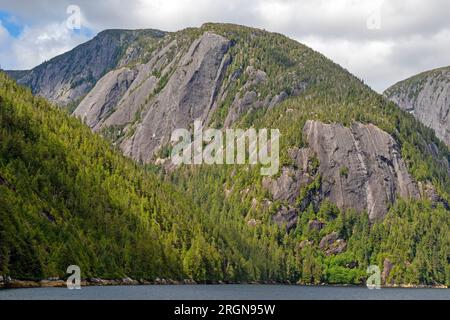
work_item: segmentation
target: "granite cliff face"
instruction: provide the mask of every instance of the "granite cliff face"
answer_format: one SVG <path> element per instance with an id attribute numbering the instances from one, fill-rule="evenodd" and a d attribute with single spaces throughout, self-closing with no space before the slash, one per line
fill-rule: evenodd
<path id="1" fill-rule="evenodd" d="M 154 150 L 166 142 L 173 130 L 177 128 L 188 128 L 197 118 L 205 122 L 214 106 L 225 72 L 230 60 L 226 54 L 230 46 L 230 41 L 218 35 L 210 33 L 205 33 L 200 38 L 193 42 L 191 46 L 176 65 L 175 70 L 164 88 L 146 107 L 147 111 L 141 123 L 137 125 L 135 133 L 125 140 L 121 145 L 125 154 L 142 161 L 148 161 Z"/>
<path id="2" fill-rule="evenodd" d="M 301 94 L 308 87 L 308 82 L 297 75 L 304 68 L 300 61 L 277 67 L 278 77 L 272 80 L 268 74 L 257 66 L 259 62 L 254 59 L 244 60 L 242 51 L 249 45 L 247 41 L 260 38 L 281 37 L 259 30 L 247 28 L 249 40 L 236 41 L 233 36 L 226 36 L 207 27 L 168 34 L 153 45 L 146 56 L 138 55 L 127 64 L 106 73 L 89 92 L 79 104 L 74 113 L 93 129 L 106 135 L 127 155 L 141 162 L 147 163 L 154 161 L 169 142 L 171 132 L 177 128 L 189 128 L 197 118 L 207 125 L 222 127 L 231 127 L 243 116 L 255 110 L 272 108 L 289 97 Z M 297 43 L 285 38 L 280 39 L 294 46 L 307 57 L 316 53 Z M 218 109 L 224 113 L 218 117 Z"/>
<path id="3" fill-rule="evenodd" d="M 413 77 L 400 82 L 389 88 L 384 93 L 385 96 L 397 104 L 403 109 L 413 114 L 421 122 L 435 131 L 437 137 L 450 147 L 450 67 L 447 67 L 422 73 Z"/>
<path id="4" fill-rule="evenodd" d="M 95 130 L 121 127 L 134 132 L 120 141 L 122 150 L 131 157 L 146 162 L 150 160 L 154 150 L 167 142 L 172 131 L 176 128 L 187 128 L 197 119 L 205 121 L 213 108 L 227 67 L 230 59 L 226 54 L 231 45 L 230 41 L 221 36 L 207 32 L 193 42 L 185 53 L 179 46 L 176 41 L 172 41 L 155 52 L 149 62 L 131 68 L 121 68 L 107 73 L 81 102 L 73 114 L 79 117 Z"/>
<path id="5" fill-rule="evenodd" d="M 32 69 L 23 71 L 7 71 L 17 82 L 31 88 L 33 93 L 44 97 L 62 106 L 67 106 L 92 129 L 110 138 L 126 155 L 145 163 L 155 161 L 158 153 L 168 145 L 171 132 L 176 128 L 188 128 L 198 118 L 206 125 L 217 127 L 231 127 L 244 116 L 260 109 L 269 110 L 289 97 L 301 94 L 316 79 L 316 74 L 307 69 L 309 59 L 326 59 L 310 49 L 281 35 L 255 29 L 231 25 L 206 24 L 200 28 L 188 29 L 173 33 L 154 30 L 107 30 L 100 33 L 93 39 Z M 267 50 L 268 44 L 277 42 L 278 46 Z"/>
<path id="6" fill-rule="evenodd" d="M 366 125 L 357 123 L 348 128 L 338 124 L 325 124 L 315 121 L 308 121 L 303 130 L 309 146 L 318 157 L 320 164 L 318 171 L 322 178 L 322 187 L 321 193 L 342 208 L 355 208 L 361 211 L 367 211 L 371 220 L 383 217 L 387 211 L 389 204 L 394 203 L 397 198 L 401 197 L 405 199 L 418 198 L 419 194 L 417 186 L 408 173 L 406 166 L 400 154 L 400 147 L 390 135 L 371 124 Z"/>
<path id="7" fill-rule="evenodd" d="M 126 62 L 134 52 L 130 46 L 133 43 L 140 37 L 145 36 L 159 38 L 164 36 L 164 32 L 153 30 L 107 30 L 100 33 L 93 39 L 79 46 L 68 52 L 54 58 L 30 70 L 20 71 L 6 71 L 10 76 L 16 79 L 19 84 L 25 85 L 31 88 L 33 93 L 44 97 L 62 106 L 64 106 L 77 101 L 89 92 L 100 78 L 109 71 Z"/>
<path id="8" fill-rule="evenodd" d="M 94 87 L 81 102 L 74 113 L 74 115 L 81 117 L 85 123 L 96 131 L 99 127 L 104 119 L 110 115 L 112 110 L 130 86 L 134 79 L 136 74 L 137 73 L 128 68 L 121 68 L 110 72 L 109 72 L 107 77 L 102 77 Z"/>
<path id="9" fill-rule="evenodd" d="M 303 135 L 308 143 L 308 147 L 302 148 L 290 148 L 289 153 L 294 166 L 284 167 L 281 175 L 277 179 L 265 178 L 262 185 L 269 190 L 274 200 L 286 201 L 291 206 L 290 214 L 285 214 L 288 225 L 293 226 L 293 210 L 302 211 L 311 204 L 318 206 L 323 200 L 327 199 L 342 209 L 354 209 L 361 212 L 367 212 L 371 220 L 383 218 L 389 208 L 398 198 L 409 199 L 419 199 L 421 195 L 418 185 L 409 174 L 405 163 L 400 154 L 400 148 L 393 138 L 388 134 L 372 124 L 354 123 L 350 128 L 339 124 L 327 124 L 317 121 L 308 120 L 303 129 Z M 313 188 L 308 188 L 315 181 L 321 181 Z"/>

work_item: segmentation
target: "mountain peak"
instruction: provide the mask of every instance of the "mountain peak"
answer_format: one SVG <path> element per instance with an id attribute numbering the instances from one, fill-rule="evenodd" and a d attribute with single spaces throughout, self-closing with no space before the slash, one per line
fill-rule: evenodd
<path id="1" fill-rule="evenodd" d="M 450 147 L 450 66 L 435 69 L 424 72 L 399 82 L 386 90 L 383 94 L 391 100 L 396 103 L 403 109 L 411 113 L 426 126 L 432 128 L 436 133 L 437 137 Z"/>

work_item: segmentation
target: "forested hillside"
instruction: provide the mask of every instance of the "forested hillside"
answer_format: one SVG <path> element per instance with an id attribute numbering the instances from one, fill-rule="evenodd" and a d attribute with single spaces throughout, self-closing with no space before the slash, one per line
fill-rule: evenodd
<path id="1" fill-rule="evenodd" d="M 147 48 L 145 38 L 133 44 L 148 54 L 100 79 L 82 104 L 78 115 L 87 115 L 93 110 L 92 127 L 105 124 L 97 134 L 79 120 L 17 85 L 4 74 L 0 74 L 0 274 L 23 279 L 38 279 L 63 275 L 68 265 L 75 264 L 81 267 L 83 277 L 119 278 L 125 276 L 153 281 L 157 278 L 192 279 L 199 282 L 218 281 L 274 281 L 296 283 L 364 283 L 368 265 L 380 266 L 384 284 L 450 284 L 450 214 L 450 152 L 431 130 L 372 90 L 348 72 L 318 53 L 283 36 L 240 26 L 206 24 L 201 28 L 171 34 Z M 219 128 L 277 128 L 281 131 L 279 175 L 272 177 L 261 177 L 258 165 L 206 165 L 173 167 L 152 164 L 153 157 L 167 158 L 171 146 L 167 143 L 146 145 L 152 138 L 153 124 L 157 125 L 162 143 L 172 128 L 163 126 L 168 118 L 187 126 L 198 111 L 210 125 Z M 136 162 L 123 156 L 123 142 L 138 134 L 146 157 L 135 157 Z M 214 91 L 215 103 L 203 114 L 195 102 L 210 102 L 209 96 L 198 93 Z M 212 76 L 218 84 L 213 89 L 208 81 L 194 82 Z M 178 73 L 170 62 L 175 58 L 182 61 Z M 118 83 L 126 84 L 122 97 L 117 96 Z M 119 114 L 120 125 L 109 122 L 115 113 Z M 129 84 L 128 76 L 138 79 L 135 89 Z M 374 215 L 369 211 L 376 205 L 378 211 Z M 112 90 L 100 90 L 108 83 Z M 100 100 L 107 108 L 97 108 Z"/>
<path id="2" fill-rule="evenodd" d="M 54 276 L 63 276 L 68 265 L 75 264 L 80 266 L 84 277 L 95 276 L 110 278 L 125 276 L 152 278 L 157 277 L 184 278 L 183 259 L 193 240 L 206 242 L 198 217 L 198 212 L 182 194 L 175 192 L 174 188 L 160 181 L 152 174 L 146 172 L 114 150 L 101 138 L 93 134 L 76 119 L 57 109 L 41 98 L 33 97 L 29 90 L 18 86 L 4 75 L 0 75 L 0 274 L 18 278 L 40 278 Z M 202 248 L 207 255 L 208 245 Z"/>
<path id="3" fill-rule="evenodd" d="M 193 196 L 194 203 L 208 213 L 205 225 L 210 227 L 218 242 L 226 244 L 227 257 L 237 254 L 228 244 L 235 244 L 247 230 L 252 230 L 261 243 L 259 248 L 248 246 L 239 252 L 246 252 L 251 257 L 251 264 L 244 266 L 246 278 L 287 280 L 305 283 L 362 283 L 366 277 L 366 268 L 370 265 L 378 265 L 383 272 L 382 283 L 413 284 L 449 284 L 450 274 L 449 260 L 450 255 L 449 210 L 450 179 L 448 169 L 449 152 L 434 136 L 432 132 L 393 104 L 388 102 L 358 82 L 349 82 L 336 90 L 331 83 L 304 92 L 304 96 L 288 100 L 270 112 L 252 115 L 254 126 L 280 128 L 282 134 L 280 155 L 284 166 L 288 167 L 294 165 L 288 155 L 291 148 L 305 146 L 302 129 L 308 118 L 329 123 L 342 123 L 349 126 L 355 121 L 374 124 L 390 133 L 400 142 L 402 155 L 407 163 L 412 176 L 422 185 L 434 185 L 439 194 L 439 201 L 431 200 L 425 193 L 416 200 L 400 199 L 390 206 L 385 218 L 370 221 L 366 212 L 339 209 L 326 199 L 318 203 L 312 201 L 305 208 L 304 201 L 309 195 L 323 192 L 323 181 L 319 175 L 308 185 L 304 185 L 291 203 L 283 199 L 276 200 L 264 186 L 264 178 L 260 176 L 258 167 L 244 166 L 187 167 L 169 173 L 170 181 L 178 185 L 180 191 Z M 439 146 L 439 157 L 435 157 L 429 152 L 430 142 Z M 233 225 L 242 230 L 238 233 L 223 232 Z M 339 174 L 351 178 L 353 172 L 345 172 L 342 167 Z M 237 127 L 245 127 L 248 118 L 243 118 Z M 320 165 L 312 163 L 312 170 Z M 161 173 L 161 177 L 167 177 L 167 173 Z M 240 279 L 243 270 L 239 269 Z"/>

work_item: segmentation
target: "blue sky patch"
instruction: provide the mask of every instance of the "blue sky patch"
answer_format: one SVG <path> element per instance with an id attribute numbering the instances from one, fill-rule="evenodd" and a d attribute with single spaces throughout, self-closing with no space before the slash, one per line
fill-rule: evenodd
<path id="1" fill-rule="evenodd" d="M 16 38 L 21 34 L 24 28 L 24 26 L 13 16 L 9 13 L 5 11 L 0 10 L 0 20 L 3 27 L 7 30 L 10 35 Z"/>
<path id="2" fill-rule="evenodd" d="M 89 28 L 82 26 L 81 29 L 76 29 L 72 30 L 73 34 L 78 35 L 78 36 L 81 35 L 87 38 L 93 38 L 96 34 L 97 33 L 93 30 Z"/>

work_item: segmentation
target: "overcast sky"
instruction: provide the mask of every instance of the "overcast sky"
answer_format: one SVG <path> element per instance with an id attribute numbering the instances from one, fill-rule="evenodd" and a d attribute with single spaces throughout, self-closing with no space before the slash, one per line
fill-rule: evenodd
<path id="1" fill-rule="evenodd" d="M 398 81 L 425 70 L 450 65 L 450 1 L 444 0 L 274 0 L 119 0 L 98 1 L 86 0 L 42 0 L 38 1 L 12 0 L 0 0 L 0 64 L 3 69 L 27 69 L 66 51 L 91 38 L 99 31 L 110 28 L 152 28 L 170 31 L 199 26 L 206 22 L 228 22 L 256 27 L 285 34 L 317 50 L 341 65 L 380 92 Z M 67 10 L 70 5 L 77 5 L 81 11 L 81 29 L 71 30 L 67 25 L 67 20 L 77 23 Z"/>

